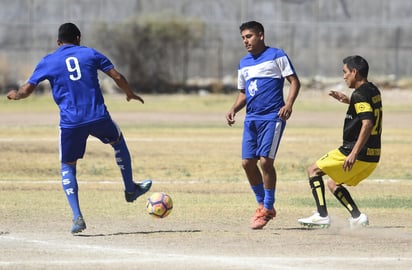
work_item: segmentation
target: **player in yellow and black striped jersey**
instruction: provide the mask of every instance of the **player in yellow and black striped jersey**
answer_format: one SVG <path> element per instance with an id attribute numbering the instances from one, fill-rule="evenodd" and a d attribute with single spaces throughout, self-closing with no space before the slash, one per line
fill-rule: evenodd
<path id="1" fill-rule="evenodd" d="M 369 66 L 366 60 L 360 56 L 349 56 L 343 60 L 344 79 L 349 88 L 355 89 L 350 98 L 341 92 L 331 91 L 330 95 L 341 102 L 349 105 L 346 115 L 343 128 L 343 142 L 340 147 L 329 152 L 307 169 L 309 181 L 318 211 L 308 218 L 301 218 L 297 222 L 310 227 L 315 226 L 328 227 L 330 223 L 325 198 L 325 190 L 322 176 L 327 174 L 330 178 L 327 182 L 328 188 L 351 214 L 350 227 L 366 226 L 369 222 L 367 216 L 360 212 L 349 192 L 343 185 L 355 186 L 370 175 L 374 170 L 379 162 L 381 151 L 382 115 L 383 116 L 381 95 L 379 89 L 373 84 L 367 80 Z"/>

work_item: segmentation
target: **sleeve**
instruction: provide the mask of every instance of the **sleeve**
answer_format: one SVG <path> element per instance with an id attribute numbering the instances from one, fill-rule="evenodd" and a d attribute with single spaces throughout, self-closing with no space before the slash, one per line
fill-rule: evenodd
<path id="1" fill-rule="evenodd" d="M 106 56 L 99 52 L 93 49 L 95 57 L 97 61 L 97 65 L 98 69 L 103 70 L 101 71 L 106 72 L 115 67 L 114 66 L 112 63 Z"/>
<path id="2" fill-rule="evenodd" d="M 358 115 L 360 119 L 374 119 L 373 108 L 371 103 L 367 96 L 366 96 L 361 93 L 356 93 L 354 92 L 352 96 L 353 100 L 353 102 L 356 114 Z"/>
<path id="3" fill-rule="evenodd" d="M 282 77 L 286 77 L 291 75 L 296 74 L 295 70 L 289 58 L 286 53 L 282 50 L 280 50 L 280 54 L 275 60 L 276 63 L 281 71 Z"/>
<path id="4" fill-rule="evenodd" d="M 238 69 L 238 81 L 237 86 L 239 90 L 241 90 L 245 89 L 246 85 L 244 76 L 243 75 L 242 70 Z"/>
<path id="5" fill-rule="evenodd" d="M 42 81 L 46 79 L 47 79 L 46 74 L 47 73 L 46 71 L 47 65 L 44 59 L 44 57 L 37 65 L 35 69 L 30 77 L 27 82 L 33 85 L 37 85 Z"/>

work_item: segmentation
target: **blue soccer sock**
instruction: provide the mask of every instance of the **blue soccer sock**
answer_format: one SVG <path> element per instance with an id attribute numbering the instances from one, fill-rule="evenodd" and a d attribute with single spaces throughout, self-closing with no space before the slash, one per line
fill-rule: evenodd
<path id="1" fill-rule="evenodd" d="M 274 208 L 275 198 L 275 189 L 265 189 L 264 191 L 265 195 L 264 200 L 264 208 L 265 208 L 270 210 Z"/>
<path id="2" fill-rule="evenodd" d="M 62 186 L 65 193 L 68 201 L 73 213 L 73 219 L 75 220 L 80 216 L 82 216 L 79 204 L 78 193 L 78 185 L 76 177 L 76 165 L 70 165 L 62 162 L 61 167 Z"/>
<path id="3" fill-rule="evenodd" d="M 263 183 L 256 185 L 251 187 L 255 195 L 257 203 L 259 204 L 263 204 L 265 199 L 265 192 Z"/>
<path id="4" fill-rule="evenodd" d="M 123 137 L 123 135 L 121 135 L 118 142 L 111 145 L 114 149 L 115 153 L 116 162 L 121 172 L 126 192 L 134 192 L 135 190 L 135 185 L 133 181 L 132 168 L 131 163 L 131 159 L 129 151 L 125 141 Z"/>

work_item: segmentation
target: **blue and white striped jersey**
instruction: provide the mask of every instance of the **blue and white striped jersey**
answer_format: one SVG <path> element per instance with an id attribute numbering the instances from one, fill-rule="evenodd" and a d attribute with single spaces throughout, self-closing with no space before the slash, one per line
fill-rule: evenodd
<path id="1" fill-rule="evenodd" d="M 290 75 L 296 74 L 293 66 L 290 60 L 284 51 L 277 48 L 267 47 L 263 52 L 258 55 L 249 54 L 240 60 L 238 71 L 238 89 L 244 89 L 246 94 L 246 116 L 245 120 L 270 120 L 277 119 L 279 110 L 284 104 L 283 90 L 284 82 L 284 78 Z"/>

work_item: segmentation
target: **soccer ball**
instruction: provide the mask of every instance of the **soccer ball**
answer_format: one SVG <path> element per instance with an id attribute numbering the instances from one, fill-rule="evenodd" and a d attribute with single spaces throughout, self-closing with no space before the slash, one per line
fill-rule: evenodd
<path id="1" fill-rule="evenodd" d="M 146 209 L 149 214 L 154 217 L 159 218 L 164 218 L 168 216 L 171 212 L 173 208 L 173 202 L 171 197 L 167 194 L 163 192 L 156 192 L 151 195 L 147 200 L 146 205 Z"/>

